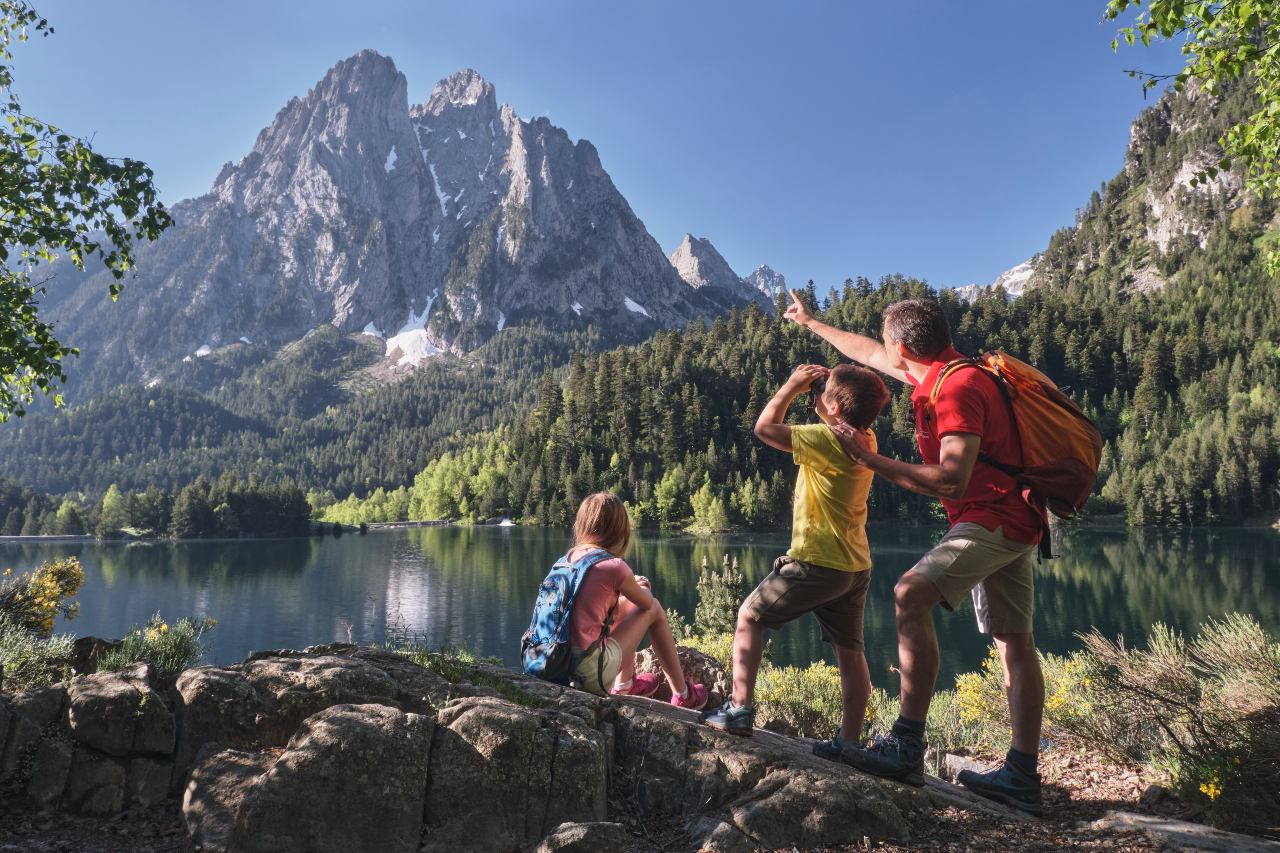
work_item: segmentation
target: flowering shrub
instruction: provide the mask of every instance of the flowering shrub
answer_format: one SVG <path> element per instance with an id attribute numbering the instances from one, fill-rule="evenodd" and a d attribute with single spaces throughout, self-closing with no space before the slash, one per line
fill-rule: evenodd
<path id="1" fill-rule="evenodd" d="M 772 723 L 780 730 L 806 737 L 827 738 L 840 727 L 842 711 L 839 670 L 826 662 L 818 662 L 804 668 L 763 666 L 757 680 L 755 706 L 758 724 L 765 725 Z"/>
<path id="2" fill-rule="evenodd" d="M 48 685 L 68 677 L 70 673 L 69 660 L 72 650 L 72 639 L 69 635 L 37 636 L 6 613 L 0 610 L 0 672 L 3 676 L 1 688 L 7 692 L 18 692 Z"/>
<path id="3" fill-rule="evenodd" d="M 1185 800 L 1199 806 L 1206 821 L 1242 829 L 1264 829 L 1280 821 L 1280 647 L 1251 616 L 1233 614 L 1221 620 L 1209 620 L 1191 640 L 1166 625 L 1156 624 L 1149 633 L 1145 650 L 1132 648 L 1094 632 L 1082 637 L 1091 661 L 1088 677 L 1095 686 L 1088 715 L 1110 727 L 1115 737 L 1094 744 L 1120 758 L 1149 762 L 1164 774 Z"/>
<path id="4" fill-rule="evenodd" d="M 61 615 L 67 619 L 73 619 L 78 611 L 78 604 L 68 601 L 79 591 L 84 579 L 84 574 L 77 557 L 68 557 L 63 559 L 48 561 L 30 572 L 15 576 L 11 569 L 5 569 L 0 576 L 0 612 L 14 623 L 39 637 L 50 637 L 56 616 Z"/>
<path id="5" fill-rule="evenodd" d="M 99 670 L 118 670 L 139 662 L 149 662 L 161 677 L 173 677 L 196 662 L 205 654 L 205 645 L 202 640 L 203 634 L 216 625 L 216 620 L 184 618 L 178 620 L 171 626 L 157 613 L 142 627 L 134 630 L 124 637 L 120 646 L 107 653 L 98 662 Z"/>

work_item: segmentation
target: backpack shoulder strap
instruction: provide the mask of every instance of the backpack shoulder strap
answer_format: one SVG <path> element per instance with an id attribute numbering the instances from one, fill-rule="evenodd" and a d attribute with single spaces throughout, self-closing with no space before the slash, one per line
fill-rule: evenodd
<path id="1" fill-rule="evenodd" d="M 1016 414 L 1010 394 L 1003 377 L 981 357 L 959 358 L 948 362 L 939 373 L 929 397 L 929 405 L 933 406 L 940 395 L 944 380 L 956 372 L 967 367 L 974 368 L 991 379 L 994 383 L 1006 405 L 1014 430 L 1017 437 Z M 1016 478 L 1022 471 L 1021 466 L 1005 463 L 997 460 L 985 451 L 979 450 L 979 460 L 1009 476 Z"/>

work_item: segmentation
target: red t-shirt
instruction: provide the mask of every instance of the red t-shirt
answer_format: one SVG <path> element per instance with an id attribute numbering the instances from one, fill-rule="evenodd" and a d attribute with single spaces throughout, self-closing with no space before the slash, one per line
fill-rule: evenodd
<path id="1" fill-rule="evenodd" d="M 610 610 L 617 604 L 623 582 L 634 573 L 622 558 L 612 557 L 599 561 L 587 571 L 579 587 L 569 618 L 569 638 L 571 646 L 575 653 L 585 651 L 599 639 L 604 621 Z M 588 548 L 575 548 L 570 553 L 571 560 L 588 552 Z"/>
<path id="2" fill-rule="evenodd" d="M 938 376 L 947 363 L 965 357 L 952 347 L 937 356 L 924 380 L 917 384 L 908 374 L 908 380 L 916 385 L 912 395 L 918 444 L 924 464 L 939 464 L 941 438 L 949 434 L 966 433 L 981 436 L 980 449 L 997 461 L 1017 464 L 1021 451 L 1006 402 L 993 380 L 976 369 L 961 369 L 946 377 L 931 413 L 929 398 Z M 958 500 L 941 499 L 951 524 L 971 522 L 993 531 L 1000 526 L 1008 538 L 1029 544 L 1039 542 L 1042 531 L 1042 518 L 1024 500 L 1020 488 L 1012 477 L 979 460 L 975 465 L 964 495 Z"/>

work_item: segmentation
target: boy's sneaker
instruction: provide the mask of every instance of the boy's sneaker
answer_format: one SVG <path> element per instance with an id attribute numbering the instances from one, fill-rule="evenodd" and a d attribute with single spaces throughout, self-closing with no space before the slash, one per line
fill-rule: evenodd
<path id="1" fill-rule="evenodd" d="M 647 697 L 656 692 L 662 682 L 662 678 L 654 673 L 637 673 L 628 687 L 624 689 L 614 687 L 608 692 L 612 695 Z"/>
<path id="2" fill-rule="evenodd" d="M 861 747 L 857 741 L 844 741 L 840 739 L 840 733 L 838 728 L 831 739 L 817 742 L 813 745 L 812 750 L 814 755 L 833 761 L 840 761 L 845 750 Z"/>
<path id="3" fill-rule="evenodd" d="M 708 726 L 715 729 L 736 735 L 750 737 L 754 729 L 754 711 L 750 705 L 736 706 L 731 699 L 727 699 L 719 708 L 704 714 L 703 722 Z"/>
<path id="4" fill-rule="evenodd" d="M 908 734 L 900 734 L 892 732 L 876 737 L 870 746 L 863 748 L 847 748 L 842 751 L 841 759 L 844 763 L 877 776 L 903 782 L 918 787 L 924 786 L 924 760 L 925 746 L 921 738 Z"/>
<path id="5" fill-rule="evenodd" d="M 670 701 L 673 706 L 695 711 L 700 710 L 705 706 L 708 700 L 708 689 L 700 683 L 686 683 L 688 695 L 683 697 L 679 694 L 673 693 Z"/>
<path id="6" fill-rule="evenodd" d="M 957 774 L 957 781 L 980 796 L 997 801 L 1036 816 L 1043 815 L 1040 778 L 1038 774 L 1030 775 L 1005 763 L 998 768 L 982 773 L 964 769 Z"/>

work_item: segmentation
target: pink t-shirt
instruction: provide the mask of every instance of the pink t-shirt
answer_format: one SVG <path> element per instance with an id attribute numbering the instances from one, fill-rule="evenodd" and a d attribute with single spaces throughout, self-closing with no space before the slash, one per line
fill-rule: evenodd
<path id="1" fill-rule="evenodd" d="M 569 639 L 572 648 L 576 654 L 585 651 L 599 639 L 604 621 L 609 612 L 618 602 L 621 587 L 625 580 L 633 575 L 631 568 L 620 558 L 612 557 L 599 561 L 587 571 L 580 586 L 570 615 L 569 626 Z M 590 549 L 578 547 L 569 552 L 571 560 L 585 554 Z"/>

